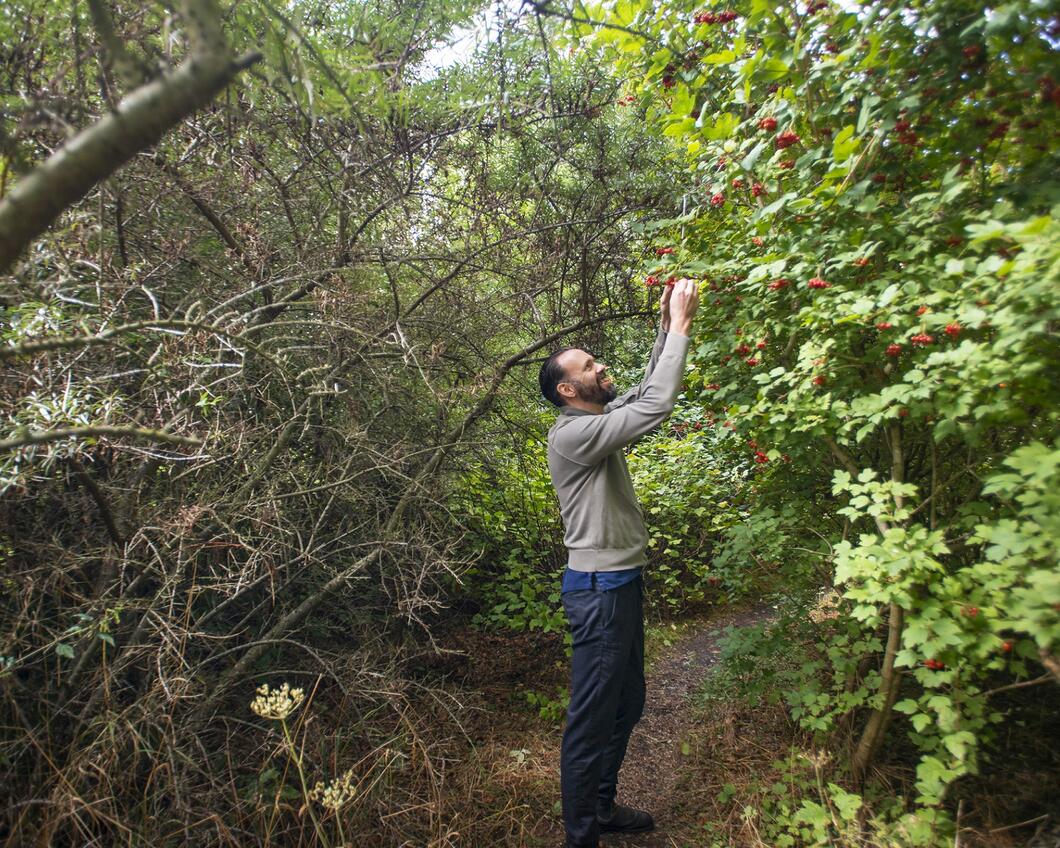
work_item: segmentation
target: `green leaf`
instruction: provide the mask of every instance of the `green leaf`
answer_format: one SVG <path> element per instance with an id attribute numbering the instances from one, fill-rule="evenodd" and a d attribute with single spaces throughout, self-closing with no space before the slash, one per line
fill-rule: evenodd
<path id="1" fill-rule="evenodd" d="M 728 64 L 734 61 L 737 57 L 735 52 L 731 50 L 726 50 L 705 55 L 702 60 L 705 64 L 714 65 Z"/>
<path id="2" fill-rule="evenodd" d="M 846 125 L 836 136 L 833 142 L 832 149 L 832 156 L 834 161 L 838 163 L 845 161 L 858 147 L 861 140 L 854 136 L 854 125 Z"/>
<path id="3" fill-rule="evenodd" d="M 746 171 L 751 171 L 758 160 L 762 153 L 769 145 L 769 141 L 763 141 L 756 145 L 740 163 L 740 167 Z"/>
<path id="4" fill-rule="evenodd" d="M 737 116 L 731 113 L 721 113 L 715 117 L 711 126 L 704 129 L 703 133 L 708 139 L 715 140 L 722 140 L 728 138 L 735 130 L 739 123 Z"/>
<path id="5" fill-rule="evenodd" d="M 856 132 L 859 134 L 863 133 L 868 124 L 873 108 L 880 100 L 879 96 L 873 94 L 869 94 L 863 98 L 862 104 L 857 123 Z"/>

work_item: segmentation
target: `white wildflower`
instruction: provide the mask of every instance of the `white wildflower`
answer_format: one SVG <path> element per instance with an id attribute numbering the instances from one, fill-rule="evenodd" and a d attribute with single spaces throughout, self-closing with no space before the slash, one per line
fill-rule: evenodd
<path id="1" fill-rule="evenodd" d="M 256 690 L 258 695 L 251 704 L 251 709 L 258 715 L 264 718 L 279 720 L 286 719 L 304 701 L 304 691 L 300 688 L 290 689 L 286 681 L 280 688 L 270 691 L 268 684 L 264 684 Z"/>
<path id="2" fill-rule="evenodd" d="M 355 796 L 356 790 L 352 769 L 347 771 L 340 777 L 328 784 L 319 781 L 310 793 L 310 798 L 318 801 L 326 808 L 336 811 Z"/>

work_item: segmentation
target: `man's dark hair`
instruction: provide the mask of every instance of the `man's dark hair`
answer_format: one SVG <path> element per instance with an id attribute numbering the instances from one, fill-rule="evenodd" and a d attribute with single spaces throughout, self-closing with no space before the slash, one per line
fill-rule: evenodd
<path id="1" fill-rule="evenodd" d="M 568 379 L 566 374 L 558 362 L 560 355 L 575 348 L 565 347 L 557 350 L 548 357 L 542 365 L 539 372 L 539 384 L 542 395 L 555 406 L 560 407 L 565 405 L 557 390 L 557 384 Z"/>

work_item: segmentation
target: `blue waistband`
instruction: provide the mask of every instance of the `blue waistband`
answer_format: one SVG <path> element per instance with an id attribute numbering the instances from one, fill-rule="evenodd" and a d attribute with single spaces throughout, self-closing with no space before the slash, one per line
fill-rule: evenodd
<path id="1" fill-rule="evenodd" d="M 578 571 L 567 568 L 563 573 L 561 593 L 580 590 L 594 589 L 604 591 L 617 588 L 638 578 L 643 570 L 639 567 L 617 571 L 592 572 Z"/>

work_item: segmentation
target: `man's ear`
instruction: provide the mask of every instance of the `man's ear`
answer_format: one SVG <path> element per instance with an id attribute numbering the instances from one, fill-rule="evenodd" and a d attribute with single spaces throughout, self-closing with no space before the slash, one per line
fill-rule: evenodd
<path id="1" fill-rule="evenodd" d="M 576 391 L 573 385 L 568 381 L 562 381 L 556 385 L 557 394 L 565 398 L 572 398 L 576 397 Z"/>

